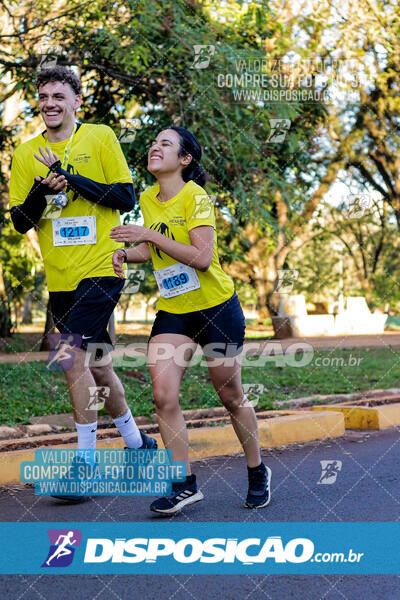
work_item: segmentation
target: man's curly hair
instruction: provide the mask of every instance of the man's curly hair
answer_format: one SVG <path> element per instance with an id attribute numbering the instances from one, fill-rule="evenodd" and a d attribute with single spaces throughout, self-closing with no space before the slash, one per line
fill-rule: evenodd
<path id="1" fill-rule="evenodd" d="M 71 70 L 64 66 L 56 65 L 58 66 L 43 69 L 38 75 L 36 79 L 36 86 L 38 90 L 43 85 L 49 82 L 59 81 L 63 83 L 68 83 L 76 94 L 81 94 L 82 91 L 81 84 L 79 77 Z"/>

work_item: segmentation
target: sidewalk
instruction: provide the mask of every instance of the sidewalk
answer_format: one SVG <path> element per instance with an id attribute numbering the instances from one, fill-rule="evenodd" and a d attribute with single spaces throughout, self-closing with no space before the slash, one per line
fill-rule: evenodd
<path id="1" fill-rule="evenodd" d="M 279 340 L 272 339 L 264 340 L 248 340 L 245 344 L 245 348 L 251 345 L 259 344 L 259 350 L 262 351 L 266 344 L 272 344 L 276 346 L 275 351 L 276 354 L 282 353 L 288 350 L 288 352 L 294 352 L 299 348 L 298 344 L 309 345 L 315 350 L 351 349 L 368 347 L 369 348 L 380 349 L 389 347 L 396 348 L 400 348 L 400 333 L 394 332 L 386 332 L 381 335 L 355 335 L 349 336 L 327 337 L 289 338 Z M 0 353 L 0 364 L 39 361 L 45 362 L 48 358 L 48 352 L 23 352 L 11 354 Z M 124 356 L 125 349 L 120 347 L 112 353 L 113 357 Z M 292 344 L 295 347 L 291 349 Z"/>

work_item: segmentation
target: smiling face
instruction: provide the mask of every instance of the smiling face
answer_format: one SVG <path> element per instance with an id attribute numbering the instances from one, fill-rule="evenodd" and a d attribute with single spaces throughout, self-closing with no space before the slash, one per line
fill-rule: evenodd
<path id="1" fill-rule="evenodd" d="M 40 86 L 38 91 L 39 99 L 39 109 L 47 129 L 59 129 L 67 124 L 69 124 L 75 120 L 75 112 L 79 107 L 81 103 L 81 96 L 76 94 L 68 83 L 64 83 L 59 81 L 51 81 Z"/>
<path id="2" fill-rule="evenodd" d="M 179 156 L 180 148 L 180 138 L 177 132 L 171 129 L 166 129 L 159 133 L 152 145 L 148 153 L 148 171 L 157 177 L 162 174 L 179 172 L 191 162 L 192 158 L 190 154 L 183 156 Z"/>

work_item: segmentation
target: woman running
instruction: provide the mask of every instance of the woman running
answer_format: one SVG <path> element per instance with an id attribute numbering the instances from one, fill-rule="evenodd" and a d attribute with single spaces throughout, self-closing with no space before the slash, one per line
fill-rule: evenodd
<path id="1" fill-rule="evenodd" d="M 201 344 L 213 385 L 230 416 L 232 424 L 246 456 L 249 484 L 245 506 L 249 508 L 263 508 L 269 503 L 271 470 L 261 461 L 256 416 L 253 408 L 243 395 L 239 357 L 244 343 L 245 319 L 231 279 L 221 268 L 218 256 L 214 207 L 203 186 L 207 177 L 200 165 L 202 150 L 196 137 L 184 128 L 172 126 L 159 133 L 148 152 L 148 170 L 157 180 L 156 184 L 141 194 L 140 204 L 145 226 L 130 225 L 114 227 L 109 237 L 119 242 L 136 242 L 137 246 L 123 250 L 116 250 L 113 256 L 113 265 L 116 274 L 124 279 L 122 263 L 140 263 L 152 260 L 161 297 L 157 306 L 158 311 L 151 331 L 148 349 L 148 362 L 160 432 L 166 448 L 172 450 L 173 461 L 185 461 L 187 468 L 186 481 L 173 483 L 172 495 L 155 500 L 150 507 L 153 512 L 174 514 L 185 506 L 203 499 L 203 494 L 198 488 L 195 474 L 191 474 L 188 452 L 188 437 L 186 425 L 179 404 L 180 383 L 197 345 Z M 174 349 L 174 353 L 159 352 L 160 347 Z M 183 344 L 186 350 L 184 362 L 182 348 Z"/>

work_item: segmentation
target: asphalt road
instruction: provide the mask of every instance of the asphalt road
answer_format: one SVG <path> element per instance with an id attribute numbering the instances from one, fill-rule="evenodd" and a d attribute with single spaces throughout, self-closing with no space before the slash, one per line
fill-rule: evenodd
<path id="1" fill-rule="evenodd" d="M 102 497 L 81 505 L 64 505 L 43 497 L 35 497 L 29 488 L 4 489 L 0 495 L 0 521 L 152 521 L 156 519 L 182 521 L 393 521 L 400 518 L 400 432 L 397 427 L 381 432 L 348 432 L 344 437 L 263 451 L 264 460 L 272 468 L 272 501 L 264 510 L 250 511 L 242 507 L 246 486 L 246 470 L 243 456 L 223 456 L 196 462 L 194 466 L 205 500 L 186 509 L 185 513 L 172 517 L 159 517 L 148 510 L 149 498 Z M 400 600 L 400 577 L 377 575 L 366 576 L 318 575 L 236 575 L 190 575 L 103 575 L 99 576 L 61 575 L 0 576 L 0 597 L 7 600 L 88 600 L 129 599 L 204 600 L 222 598 L 226 600 Z M 335 484 L 317 485 L 321 474 L 320 460 L 337 460 L 343 463 Z"/>

